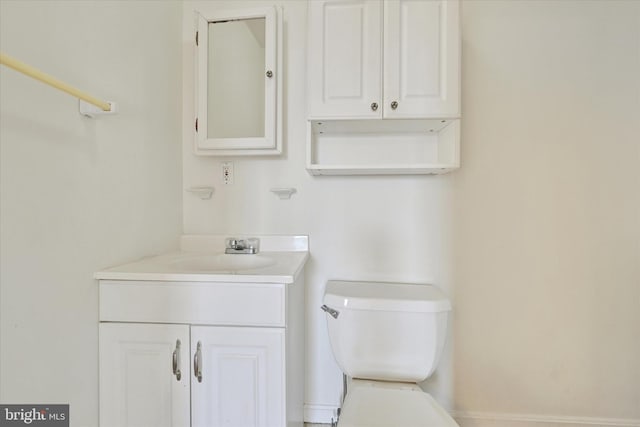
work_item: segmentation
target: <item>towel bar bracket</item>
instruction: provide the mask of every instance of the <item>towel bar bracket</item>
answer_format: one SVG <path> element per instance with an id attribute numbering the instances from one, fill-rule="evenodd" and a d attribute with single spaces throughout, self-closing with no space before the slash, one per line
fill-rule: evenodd
<path id="1" fill-rule="evenodd" d="M 100 108 L 81 99 L 79 99 L 79 113 L 84 116 L 89 118 L 93 118 L 99 115 L 111 115 L 117 113 L 117 103 L 110 101 L 106 101 L 110 106 L 110 111 L 105 111 Z"/>

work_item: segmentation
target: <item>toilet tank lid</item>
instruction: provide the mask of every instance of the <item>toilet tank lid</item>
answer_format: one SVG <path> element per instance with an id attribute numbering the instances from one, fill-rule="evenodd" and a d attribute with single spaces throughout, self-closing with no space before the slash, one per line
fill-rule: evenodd
<path id="1" fill-rule="evenodd" d="M 424 284 L 413 284 L 380 282 L 348 281 L 332 280 L 327 283 L 324 299 L 324 303 L 334 308 L 342 308 L 358 310 L 369 310 L 430 313 L 447 311 L 451 311 L 451 305 L 445 294 L 435 286 Z"/>

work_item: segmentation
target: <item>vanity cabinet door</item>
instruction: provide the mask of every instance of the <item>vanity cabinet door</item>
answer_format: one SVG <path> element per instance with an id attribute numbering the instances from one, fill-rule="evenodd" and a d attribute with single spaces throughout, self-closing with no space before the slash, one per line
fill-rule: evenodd
<path id="1" fill-rule="evenodd" d="M 384 100 L 383 113 L 385 118 L 431 118 L 456 117 L 460 115 L 460 51 L 459 2 L 451 0 L 430 0 L 426 1 L 406 0 L 389 0 L 384 2 Z"/>
<path id="2" fill-rule="evenodd" d="M 382 4 L 376 0 L 358 0 L 352 1 L 336 0 L 308 1 L 309 12 L 308 69 L 309 118 L 345 117 L 350 118 L 380 118 L 382 113 L 381 73 L 382 55 L 382 32 L 381 23 Z"/>
<path id="3" fill-rule="evenodd" d="M 164 427 L 190 426 L 190 399 L 189 326 L 182 325 L 108 323 L 101 323 L 99 327 L 99 341 L 100 427 Z"/>
<path id="4" fill-rule="evenodd" d="M 280 427 L 286 425 L 285 404 L 285 328 L 264 328 L 193 326 L 191 330 L 191 342 L 193 369 L 193 375 L 191 379 L 192 399 L 192 426 L 197 427 L 239 426 L 246 427 Z"/>

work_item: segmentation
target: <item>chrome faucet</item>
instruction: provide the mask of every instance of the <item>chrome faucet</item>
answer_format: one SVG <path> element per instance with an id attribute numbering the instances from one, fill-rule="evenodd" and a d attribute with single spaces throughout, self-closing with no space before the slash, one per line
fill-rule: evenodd
<path id="1" fill-rule="evenodd" d="M 259 238 L 236 239 L 238 238 L 227 238 L 226 241 L 225 254 L 257 254 L 259 251 Z"/>

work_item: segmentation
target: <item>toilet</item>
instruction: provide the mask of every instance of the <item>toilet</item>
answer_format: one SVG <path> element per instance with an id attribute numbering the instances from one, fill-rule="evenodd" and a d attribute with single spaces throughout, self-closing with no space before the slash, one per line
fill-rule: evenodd
<path id="1" fill-rule="evenodd" d="M 347 377 L 351 378 L 338 420 L 338 427 L 458 427 L 458 425 L 436 401 L 416 384 L 429 377 L 435 370 L 444 346 L 448 316 L 451 306 L 444 293 L 434 286 L 428 285 L 334 280 L 327 283 L 322 308 L 327 314 L 328 331 L 333 354 L 339 366 Z"/>

